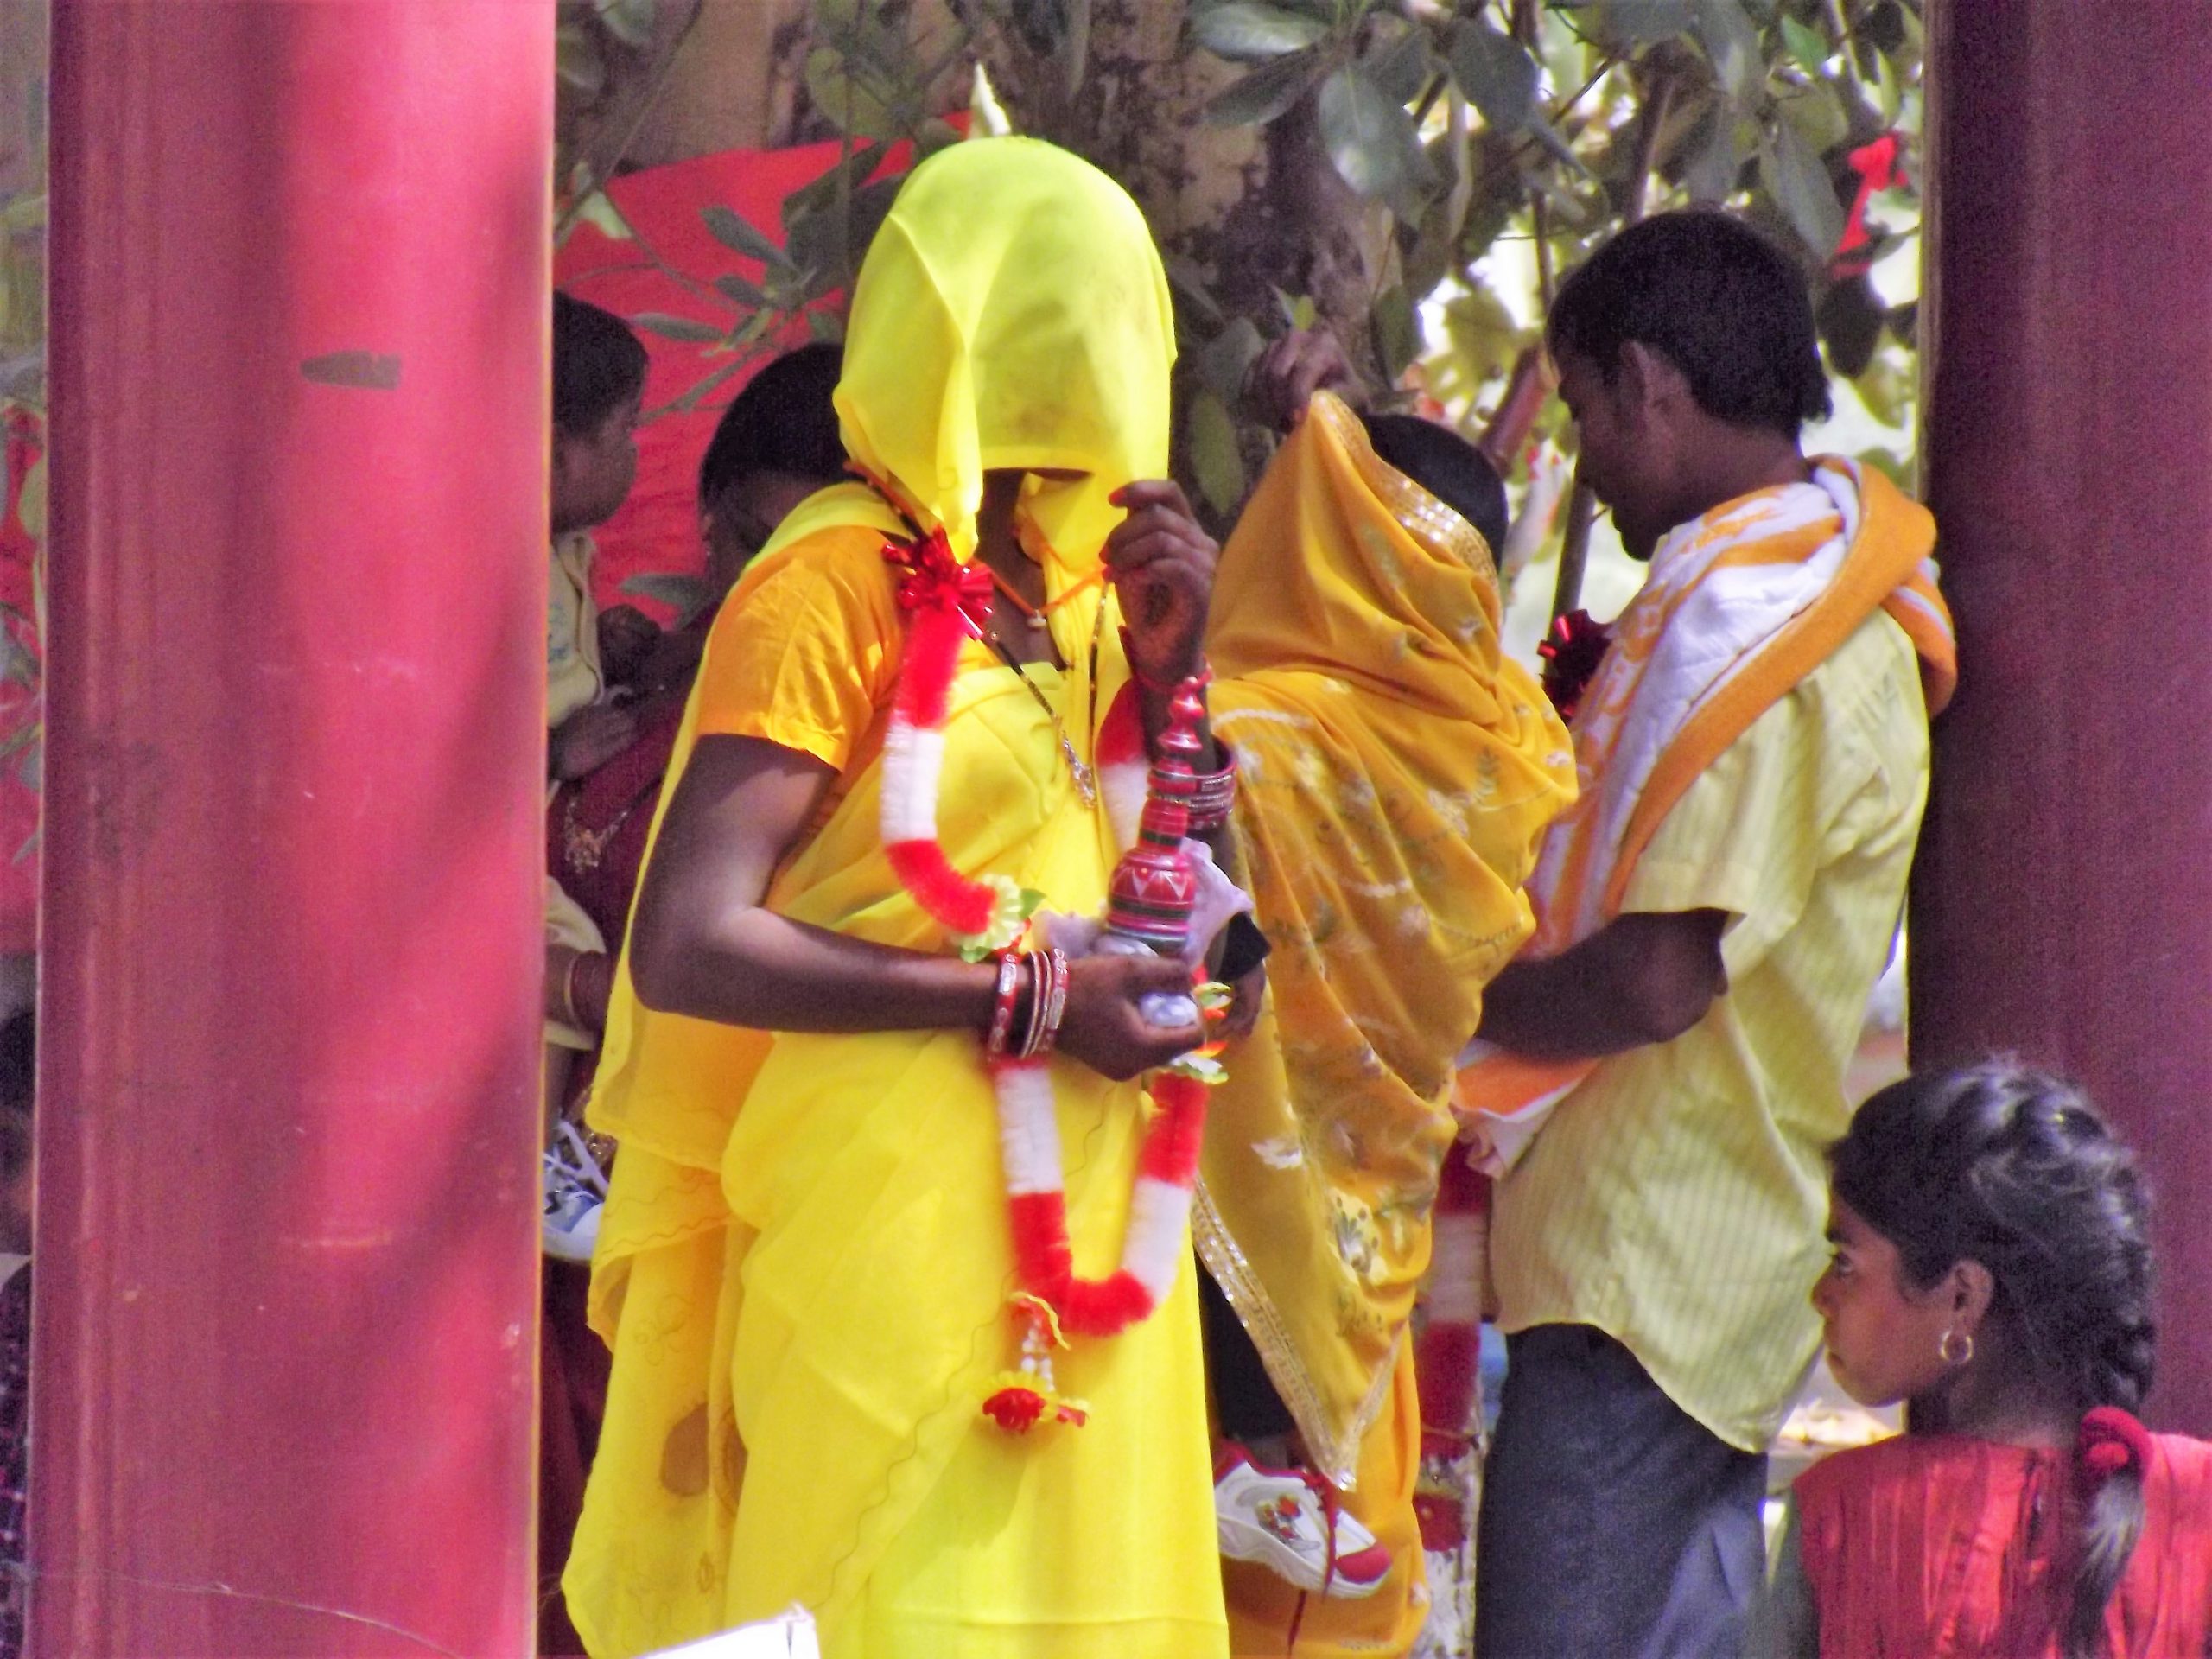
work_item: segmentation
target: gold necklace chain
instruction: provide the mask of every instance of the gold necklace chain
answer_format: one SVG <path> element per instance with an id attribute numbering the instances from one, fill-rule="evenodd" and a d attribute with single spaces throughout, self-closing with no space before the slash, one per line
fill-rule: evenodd
<path id="1" fill-rule="evenodd" d="M 986 626 L 984 632 L 986 641 L 1010 669 L 1049 721 L 1078 795 L 1086 810 L 1094 806 L 1098 797 L 1094 770 L 1079 759 L 1062 716 L 1026 671 L 1023 665 L 991 626 Z M 1089 658 L 1090 690 L 1094 735 L 1096 729 L 1096 677 L 1097 657 L 1105 608 L 1103 597 L 1095 618 Z"/>

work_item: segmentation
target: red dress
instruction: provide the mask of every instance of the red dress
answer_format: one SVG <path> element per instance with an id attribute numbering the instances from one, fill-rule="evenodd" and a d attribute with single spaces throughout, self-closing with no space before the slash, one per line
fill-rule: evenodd
<path id="1" fill-rule="evenodd" d="M 1910 1435 L 1830 1457 L 1795 1484 L 1800 1557 L 1817 1621 L 1821 1659 L 1872 1659 L 1878 1655 L 1975 1659 L 2057 1659 L 2076 1534 L 2073 1457 L 1956 1436 Z M 2146 1516 L 2138 1543 L 2106 1612 L 2105 1654 L 2133 1659 L 2212 1653 L 2212 1445 L 2181 1436 L 2151 1436 L 2152 1456 L 2143 1472 Z"/>
<path id="2" fill-rule="evenodd" d="M 581 1655 L 582 1644 L 568 1620 L 559 1589 L 604 1408 L 610 1356 L 585 1319 L 588 1269 L 548 1259 L 544 1263 L 541 1355 L 540 1567 L 540 1654 Z M 622 944 L 632 897 L 640 877 L 648 836 L 682 719 L 683 703 L 676 699 L 649 721 L 630 747 L 580 781 L 563 785 L 548 810 L 549 870 L 597 925 L 612 950 Z M 570 1100 L 588 1085 L 595 1056 L 582 1056 L 571 1076 Z"/>

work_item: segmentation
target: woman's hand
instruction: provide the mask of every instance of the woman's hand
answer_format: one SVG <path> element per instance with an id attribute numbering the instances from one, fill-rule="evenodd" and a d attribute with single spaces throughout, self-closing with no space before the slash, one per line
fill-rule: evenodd
<path id="1" fill-rule="evenodd" d="M 639 738 L 639 719 L 632 709 L 601 702 L 578 710 L 552 733 L 549 746 L 550 771 L 556 780 L 566 782 L 582 779 L 626 750 Z"/>
<path id="2" fill-rule="evenodd" d="M 1267 969 L 1264 961 L 1255 964 L 1232 983 L 1232 1000 L 1217 1033 L 1224 1040 L 1239 1041 L 1249 1036 L 1255 1027 L 1263 1003 L 1267 982 Z"/>
<path id="3" fill-rule="evenodd" d="M 1120 595 L 1128 630 L 1130 664 L 1142 681 L 1167 687 L 1198 671 L 1218 550 L 1198 523 L 1180 486 L 1170 480 L 1143 480 L 1127 485 L 1110 499 L 1128 515 L 1109 535 L 1103 550 L 1103 561 Z"/>
<path id="4" fill-rule="evenodd" d="M 1201 1045 L 1205 1034 L 1198 1022 L 1171 1029 L 1148 1025 L 1139 1010 L 1139 999 L 1154 992 L 1187 995 L 1191 989 L 1190 969 L 1180 961 L 1148 954 L 1086 957 L 1070 961 L 1067 1000 L 1057 1046 L 1064 1052 L 1114 1081 L 1127 1081 Z"/>

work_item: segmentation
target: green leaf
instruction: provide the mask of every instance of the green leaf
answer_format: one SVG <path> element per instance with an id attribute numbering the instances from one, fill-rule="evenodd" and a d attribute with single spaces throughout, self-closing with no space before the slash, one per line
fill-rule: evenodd
<path id="1" fill-rule="evenodd" d="M 1323 82 L 1317 107 L 1322 143 L 1340 176 L 1360 195 L 1370 200 L 1393 200 L 1400 196 L 1421 167 L 1418 137 L 1408 112 L 1355 65 L 1338 71 Z"/>
<path id="2" fill-rule="evenodd" d="M 605 87 L 606 70 L 596 44 L 582 25 L 571 22 L 561 25 L 556 31 L 556 75 L 559 82 L 588 98 L 597 96 Z"/>
<path id="3" fill-rule="evenodd" d="M 887 140 L 902 135 L 906 124 L 873 85 L 855 71 L 851 60 L 834 48 L 823 46 L 810 53 L 804 63 L 804 78 L 809 93 L 817 108 L 852 137 Z"/>
<path id="4" fill-rule="evenodd" d="M 876 171 L 887 152 L 887 145 L 879 141 L 861 144 L 848 156 L 827 168 L 823 173 L 785 198 L 782 208 L 782 219 L 787 232 L 796 219 L 833 207 L 845 192 L 859 188 Z"/>
<path id="5" fill-rule="evenodd" d="M 1208 124 L 1221 126 L 1264 124 L 1281 116 L 1305 93 L 1322 68 L 1322 60 L 1317 53 L 1307 51 L 1290 54 L 1264 64 L 1218 93 L 1206 106 L 1204 118 Z"/>
<path id="6" fill-rule="evenodd" d="M 739 305 L 753 308 L 766 308 L 771 303 L 767 296 L 760 287 L 737 274 L 727 272 L 714 278 L 714 288 Z"/>
<path id="7" fill-rule="evenodd" d="M 1211 391 L 1200 391 L 1192 400 L 1189 419 L 1188 442 L 1192 467 L 1201 492 L 1215 512 L 1224 516 L 1234 512 L 1243 498 L 1246 483 L 1243 456 L 1236 429 L 1224 403 Z"/>
<path id="8" fill-rule="evenodd" d="M 1713 67 L 1718 83 L 1731 99 L 1739 103 L 1746 102 L 1764 80 L 1764 65 L 1758 31 L 1738 0 L 1695 0 L 1695 22 L 1698 38 Z"/>
<path id="9" fill-rule="evenodd" d="M 655 24 L 656 0 L 597 0 L 596 9 L 600 20 L 611 35 L 624 46 L 638 51 L 650 45 Z"/>
<path id="10" fill-rule="evenodd" d="M 1522 44 L 1483 19 L 1456 22 L 1450 29 L 1446 48 L 1452 73 L 1463 93 L 1479 111 L 1489 126 L 1501 132 L 1515 132 L 1526 126 L 1533 112 L 1541 70 Z"/>
<path id="11" fill-rule="evenodd" d="M 1249 317 L 1240 316 L 1232 320 L 1222 332 L 1198 351 L 1197 360 L 1199 375 L 1205 385 L 1226 404 L 1233 404 L 1242 397 L 1253 365 L 1266 346 L 1257 327 Z"/>
<path id="12" fill-rule="evenodd" d="M 1198 323 L 1210 331 L 1217 331 L 1225 326 L 1225 314 L 1210 291 L 1203 270 L 1187 257 L 1170 252 L 1164 255 L 1163 262 L 1172 291 L 1195 316 Z"/>
<path id="13" fill-rule="evenodd" d="M 1361 60 L 1361 67 L 1386 93 L 1402 105 L 1409 104 L 1425 91 L 1436 63 L 1425 29 L 1408 28 L 1388 44 L 1375 49 Z"/>
<path id="14" fill-rule="evenodd" d="M 784 251 L 750 222 L 726 206 L 712 205 L 702 210 L 702 219 L 711 233 L 726 246 L 773 270 L 791 270 L 792 262 Z"/>
<path id="15" fill-rule="evenodd" d="M 1388 380 L 1394 385 L 1419 354 L 1421 342 L 1418 323 L 1412 300 L 1403 284 L 1395 284 L 1383 291 L 1376 301 L 1371 315 L 1378 350 Z"/>
<path id="16" fill-rule="evenodd" d="M 1311 296 L 1306 295 L 1294 296 L 1279 289 L 1274 291 L 1279 308 L 1287 326 L 1294 330 L 1310 331 L 1314 327 L 1318 320 L 1318 308 Z"/>
<path id="17" fill-rule="evenodd" d="M 1329 32 L 1319 20 L 1247 0 L 1231 0 L 1193 12 L 1191 20 L 1191 34 L 1198 45 L 1221 58 L 1237 62 L 1262 62 L 1313 46 Z"/>
<path id="18" fill-rule="evenodd" d="M 1831 257 L 1842 236 L 1845 219 L 1825 165 L 1786 122 L 1778 122 L 1761 151 L 1761 174 L 1776 202 L 1809 249 L 1823 262 Z"/>
<path id="19" fill-rule="evenodd" d="M 1632 47 L 1671 40 L 1691 28 L 1692 19 L 1689 0 L 1598 0 L 1592 33 L 1611 45 Z"/>
<path id="20" fill-rule="evenodd" d="M 1810 74 L 1820 75 L 1833 52 L 1824 35 L 1785 12 L 1782 18 L 1782 30 L 1785 44 L 1791 57 Z"/>
<path id="21" fill-rule="evenodd" d="M 1684 170 L 1682 183 L 1693 203 L 1709 206 L 1721 203 L 1735 192 L 1748 151 L 1742 139 L 1742 123 L 1732 105 L 1716 102 L 1708 116 L 1707 131 Z"/>
<path id="22" fill-rule="evenodd" d="M 1776 100 L 1776 110 L 1815 154 L 1826 152 L 1845 143 L 1849 133 L 1848 120 L 1833 87 L 1823 81 Z"/>
<path id="23" fill-rule="evenodd" d="M 726 330 L 715 325 L 663 313 L 647 312 L 636 315 L 632 320 L 637 326 L 664 337 L 685 341 L 720 343 L 728 337 Z"/>
<path id="24" fill-rule="evenodd" d="M 1543 116 L 1532 114 L 1524 124 L 1526 130 L 1537 139 L 1542 147 L 1574 172 L 1586 178 L 1592 176 L 1587 167 L 1575 153 L 1567 139 Z"/>

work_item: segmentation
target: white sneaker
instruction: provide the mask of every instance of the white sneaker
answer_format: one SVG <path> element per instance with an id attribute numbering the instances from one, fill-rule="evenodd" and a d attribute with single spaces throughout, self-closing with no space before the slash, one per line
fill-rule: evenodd
<path id="1" fill-rule="evenodd" d="M 595 1248 L 600 1218 L 607 1190 L 605 1176 L 576 1128 L 564 1121 L 559 1125 L 553 1144 L 544 1152 L 543 1164 L 543 1206 L 541 1228 L 542 1249 L 546 1255 L 565 1262 L 589 1263 Z"/>
<path id="2" fill-rule="evenodd" d="M 1225 1558 L 1262 1565 L 1303 1592 L 1347 1599 L 1366 1598 L 1378 1590 L 1391 1569 L 1391 1554 L 1355 1518 L 1338 1509 L 1334 1516 L 1335 1557 L 1331 1561 L 1329 1518 L 1317 1478 L 1298 1471 L 1260 1468 L 1242 1447 L 1230 1446 L 1217 1467 L 1215 1491 L 1219 1550 Z"/>

